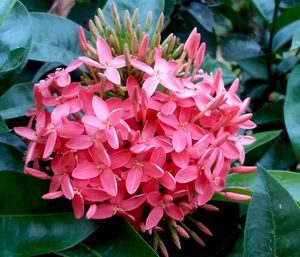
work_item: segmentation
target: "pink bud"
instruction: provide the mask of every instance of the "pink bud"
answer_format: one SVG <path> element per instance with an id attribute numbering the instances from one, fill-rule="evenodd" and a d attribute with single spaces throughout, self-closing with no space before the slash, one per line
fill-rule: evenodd
<path id="1" fill-rule="evenodd" d="M 79 41 L 81 48 L 83 51 L 84 52 L 88 51 L 87 50 L 87 41 L 85 35 L 84 30 L 82 26 L 81 25 L 78 29 L 78 33 Z"/>

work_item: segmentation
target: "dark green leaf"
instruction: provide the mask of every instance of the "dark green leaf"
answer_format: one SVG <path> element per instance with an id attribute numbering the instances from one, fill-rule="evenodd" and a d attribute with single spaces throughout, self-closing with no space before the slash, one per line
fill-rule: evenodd
<path id="1" fill-rule="evenodd" d="M 201 26 L 207 30 L 207 31 L 212 32 L 213 26 L 213 15 L 209 8 L 204 4 L 196 2 L 191 2 L 187 7 L 187 12 L 194 17 Z"/>
<path id="2" fill-rule="evenodd" d="M 248 146 L 245 146 L 245 152 L 248 153 L 253 150 L 259 147 L 276 138 L 281 134 L 282 130 L 273 130 L 275 131 L 270 131 L 254 133 L 252 136 L 256 138 L 256 141 L 252 144 Z"/>
<path id="3" fill-rule="evenodd" d="M 293 199 L 285 188 L 281 186 L 279 182 L 274 179 L 266 170 L 259 166 L 257 172 L 257 181 L 251 204 L 250 203 L 245 227 L 244 252 L 244 257 L 271 257 L 283 256 L 296 257 L 300 256 L 299 240 L 300 238 L 300 211 L 295 203 Z"/>
<path id="4" fill-rule="evenodd" d="M 278 64 L 277 68 L 278 70 L 279 71 L 283 73 L 286 73 L 290 71 L 297 63 L 299 61 L 299 57 L 295 56 L 289 56 L 285 58 Z"/>
<path id="5" fill-rule="evenodd" d="M 27 56 L 30 45 L 31 36 L 30 17 L 28 12 L 24 5 L 19 2 L 17 2 L 6 17 L 4 21 L 0 26 L 0 91 L 0 95 L 8 89 L 11 84 L 22 70 L 27 61 Z M 13 3 L 15 1 L 10 1 Z"/>
<path id="6" fill-rule="evenodd" d="M 53 1 L 51 0 L 42 0 L 44 1 L 38 0 L 21 0 L 21 1 L 27 8 L 30 12 L 36 11 L 35 12 L 39 11 L 44 12 L 45 12 L 49 11 L 53 3 Z"/>
<path id="7" fill-rule="evenodd" d="M 279 6 L 282 8 L 287 8 L 295 6 L 295 5 L 299 4 L 300 1 L 298 0 L 281 0 Z"/>
<path id="8" fill-rule="evenodd" d="M 20 83 L 22 84 L 17 84 L 13 86 L 6 92 L 1 96 L 0 97 L 0 115 L 1 115 L 3 119 L 9 119 L 24 116 L 29 108 L 33 107 L 35 104 L 34 105 L 33 94 L 33 89 L 32 91 L 33 84 L 31 83 Z"/>
<path id="9" fill-rule="evenodd" d="M 18 1 L 14 6 L 9 14 L 6 18 L 4 22 L 0 26 L 0 53 L 18 48 L 22 47 L 25 48 L 29 48 L 31 39 L 31 23 L 30 16 L 25 6 Z"/>
<path id="10" fill-rule="evenodd" d="M 0 90 L 0 94 L 1 94 L 7 90 L 10 85 L 16 78 L 24 67 L 25 63 L 26 63 L 27 59 L 28 48 L 15 48 L 17 49 L 7 51 L 0 53 L 0 84 L 1 82 Z"/>
<path id="11" fill-rule="evenodd" d="M 259 79 L 266 80 L 268 79 L 267 62 L 262 58 L 253 58 L 249 59 L 246 59 L 238 61 L 238 63 L 242 69 L 250 75 L 252 79 Z"/>
<path id="12" fill-rule="evenodd" d="M 298 20 L 299 19 L 300 5 L 300 4 L 299 1 L 297 5 L 287 9 L 283 11 L 281 15 L 276 18 L 273 24 L 274 28 L 276 32 L 291 23 Z"/>
<path id="13" fill-rule="evenodd" d="M 291 144 L 288 138 L 283 137 L 283 139 L 276 143 L 271 147 L 263 154 L 261 156 L 258 162 L 262 165 L 268 169 L 283 169 L 281 170 L 289 169 L 296 166 L 297 162 L 292 149 Z M 272 142 L 271 140 L 270 145 Z"/>
<path id="14" fill-rule="evenodd" d="M 96 14 L 97 8 L 103 8 L 104 4 L 108 1 L 106 0 L 95 0 L 91 1 L 76 1 L 76 3 L 74 7 L 71 10 L 68 16 L 68 19 L 70 19 L 74 21 L 79 24 L 84 25 L 88 24 L 89 19 L 90 19 Z"/>
<path id="15" fill-rule="evenodd" d="M 38 61 L 49 62 L 58 62 L 67 66 L 71 61 L 75 60 L 78 56 L 83 55 L 80 46 L 77 35 L 77 31 L 79 26 L 78 24 L 68 19 L 47 13 L 31 13 L 32 22 L 33 26 L 33 33 L 32 44 L 29 55 L 29 59 Z"/>
<path id="16" fill-rule="evenodd" d="M 24 156 L 22 152 L 11 146 L 3 143 L 0 143 L 0 171 L 6 170 L 10 170 L 23 171 L 24 162 L 23 161 L 23 156 Z"/>
<path id="17" fill-rule="evenodd" d="M 59 254 L 62 256 L 69 257 L 113 257 L 139 257 L 143 256 L 152 257 L 159 257 L 153 250 L 142 238 L 131 226 L 128 222 L 123 221 L 119 222 L 115 222 L 109 221 L 98 229 L 95 235 L 92 235 L 92 237 L 73 248 Z"/>
<path id="18" fill-rule="evenodd" d="M 275 1 L 256 0 L 252 0 L 252 1 L 262 15 L 266 20 L 268 23 L 272 23 L 274 13 L 275 5 Z"/>
<path id="19" fill-rule="evenodd" d="M 6 124 L 2 117 L 0 115 L 0 136 L 1 138 L 1 133 L 5 133 L 9 131 L 9 129 Z"/>
<path id="20" fill-rule="evenodd" d="M 0 133 L 0 143 L 8 145 L 13 147 L 17 149 L 22 152 L 25 152 L 26 148 L 26 144 L 22 141 L 20 137 L 14 134 L 10 133 Z"/>
<path id="21" fill-rule="evenodd" d="M 286 99 L 284 105 L 284 116 L 285 124 L 289 137 L 291 141 L 294 153 L 298 161 L 300 161 L 300 132 L 299 128 L 300 124 L 300 118 L 299 114 L 300 110 L 300 100 L 299 102 L 300 94 L 300 79 L 299 81 L 300 73 L 300 65 L 297 65 L 292 71 L 289 77 L 287 87 Z"/>
<path id="22" fill-rule="evenodd" d="M 300 180 L 300 174 L 296 172 L 291 172 L 283 170 L 269 170 L 269 172 L 272 176 L 273 177 L 280 182 L 283 187 L 288 191 L 296 202 L 300 205 L 300 186 L 299 188 Z M 227 178 L 227 187 L 237 186 L 246 187 L 250 188 L 250 191 L 254 192 L 255 183 L 257 174 L 255 171 L 254 173 L 244 174 L 230 174 Z"/>
<path id="23" fill-rule="evenodd" d="M 277 124 L 283 124 L 283 107 L 284 101 L 282 100 L 278 100 L 280 101 L 266 103 L 263 107 L 256 112 L 254 114 L 252 121 L 258 125 Z"/>
<path id="24" fill-rule="evenodd" d="M 57 207 L 57 205 L 62 206 L 58 201 L 48 201 L 40 199 L 41 195 L 47 192 L 48 183 L 31 177 L 25 174 L 8 171 L 0 173 L 0 195 L 1 199 L 0 214 L 0 256 L 6 256 L 19 257 L 37 255 L 66 249 L 75 245 L 83 240 L 93 232 L 97 227 L 96 223 L 85 219 L 75 220 L 73 213 L 52 213 Z"/>
<path id="25" fill-rule="evenodd" d="M 294 50 L 300 47 L 300 29 L 298 29 L 294 34 L 292 40 L 292 42 L 290 50 Z"/>
<path id="26" fill-rule="evenodd" d="M 123 0 L 116 1 L 110 0 L 108 0 L 105 5 L 103 9 L 104 14 L 105 16 L 105 20 L 108 25 L 113 28 L 114 27 L 114 23 L 111 14 L 111 7 L 113 2 L 115 2 L 119 11 L 120 18 L 123 23 L 124 17 L 124 11 L 127 10 L 129 11 L 130 15 L 132 15 L 135 9 L 139 7 L 139 21 L 138 19 L 143 31 L 145 28 L 145 23 L 148 12 L 151 11 L 152 13 L 152 27 L 150 30 L 150 34 L 154 33 L 155 26 L 160 14 L 164 12 L 164 0 L 146 0 L 148 1 L 140 0 L 131 1 Z"/>
<path id="27" fill-rule="evenodd" d="M 275 52 L 291 40 L 296 30 L 299 28 L 300 24 L 300 20 L 298 20 L 286 26 L 277 32 L 274 36 L 272 47 L 272 50 Z"/>
<path id="28" fill-rule="evenodd" d="M 15 4 L 17 0 L 2 0 L 0 3 L 0 26 L 1 24 L 9 13 Z"/>
<path id="29" fill-rule="evenodd" d="M 231 61 L 235 61 L 249 58 L 258 56 L 260 53 L 261 49 L 260 45 L 246 36 L 242 34 L 232 34 L 228 36 L 221 42 L 221 49 L 222 55 L 226 60 Z"/>
<path id="30" fill-rule="evenodd" d="M 217 69 L 221 67 L 222 69 L 222 77 L 224 81 L 225 85 L 231 83 L 236 77 L 236 75 L 235 74 L 231 72 L 231 70 L 224 65 L 225 64 L 219 62 L 215 59 L 207 55 L 206 55 L 203 61 L 201 68 L 207 72 L 209 73 L 211 72 L 215 73 L 217 70 Z"/>

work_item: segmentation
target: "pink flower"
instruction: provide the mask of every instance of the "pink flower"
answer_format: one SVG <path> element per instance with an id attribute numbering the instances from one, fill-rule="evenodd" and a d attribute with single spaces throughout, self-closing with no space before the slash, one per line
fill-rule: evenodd
<path id="1" fill-rule="evenodd" d="M 121 81 L 119 73 L 117 69 L 120 68 L 125 67 L 126 65 L 125 61 L 124 56 L 119 56 L 115 58 L 112 57 L 111 49 L 110 48 L 104 39 L 100 36 L 98 36 L 97 41 L 97 51 L 99 63 L 87 57 L 80 57 L 79 60 L 88 65 L 99 68 L 105 70 L 104 74 L 107 79 L 111 82 L 118 85 L 122 82 Z"/>
<path id="2" fill-rule="evenodd" d="M 181 86 L 176 79 L 174 75 L 173 75 L 168 71 L 170 71 L 168 62 L 163 59 L 158 59 L 155 63 L 154 68 L 153 68 L 142 62 L 134 59 L 132 59 L 131 62 L 132 66 L 139 70 L 143 71 L 144 72 L 148 75 L 143 84 L 143 88 L 146 92 L 148 97 L 152 96 L 156 89 L 159 83 L 160 83 L 166 88 L 173 91 L 180 91 L 181 87 Z"/>
<path id="3" fill-rule="evenodd" d="M 96 117 L 91 115 L 86 115 L 88 116 L 83 117 L 82 121 L 87 124 L 91 126 L 93 126 L 105 131 L 106 137 L 106 139 L 109 144 L 113 149 L 117 149 L 119 146 L 119 141 L 117 133 L 115 127 L 120 121 L 123 114 L 123 110 L 120 108 L 114 110 L 110 112 L 107 105 L 105 101 L 104 101 L 100 98 L 96 96 L 94 96 L 92 101 L 93 107 Z"/>

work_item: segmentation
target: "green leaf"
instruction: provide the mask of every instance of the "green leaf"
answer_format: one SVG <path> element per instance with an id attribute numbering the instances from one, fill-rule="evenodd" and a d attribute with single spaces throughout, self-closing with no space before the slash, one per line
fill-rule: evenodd
<path id="1" fill-rule="evenodd" d="M 275 34 L 274 37 L 272 45 L 272 49 L 273 51 L 274 52 L 278 50 L 292 39 L 295 32 L 299 27 L 300 25 L 300 20 L 298 20 L 284 27 Z"/>
<path id="2" fill-rule="evenodd" d="M 299 19 L 300 5 L 300 4 L 299 1 L 297 5 L 290 8 L 288 8 L 283 11 L 281 15 L 276 18 L 273 24 L 275 31 L 276 32 L 291 23 L 298 20 Z"/>
<path id="3" fill-rule="evenodd" d="M 271 257 L 283 256 L 296 257 L 300 256 L 300 250 L 299 245 L 300 241 L 300 211 L 293 199 L 285 188 L 281 186 L 279 182 L 274 179 L 265 169 L 258 165 L 257 176 L 257 180 L 253 196 L 252 201 L 249 207 L 245 228 L 244 251 L 243 257 Z"/>
<path id="4" fill-rule="evenodd" d="M 11 10 L 14 6 L 17 1 L 18 0 L 2 0 L 0 3 L 0 26 L 1 24 L 5 19 Z"/>
<path id="5" fill-rule="evenodd" d="M 300 160 L 300 128 L 299 130 L 300 122 L 300 118 L 299 114 L 300 110 L 300 100 L 299 102 L 300 94 L 300 83 L 299 79 L 300 75 L 300 64 L 298 64 L 292 71 L 288 79 L 286 97 L 284 105 L 284 118 L 285 124 L 289 137 L 291 141 L 293 150 L 296 157 L 299 162 Z"/>
<path id="6" fill-rule="evenodd" d="M 29 59 L 38 61 L 49 62 L 58 62 L 67 66 L 70 62 L 78 58 L 82 53 L 78 39 L 77 32 L 79 25 L 72 21 L 65 18 L 47 13 L 31 13 L 33 32 L 32 43 L 29 55 Z"/>
<path id="7" fill-rule="evenodd" d="M 270 131 L 254 133 L 252 136 L 256 138 L 256 141 L 252 144 L 248 146 L 245 146 L 245 152 L 248 153 L 253 150 L 259 147 L 276 138 L 281 134 L 282 130 L 273 130 L 275 131 Z"/>
<path id="8" fill-rule="evenodd" d="M 0 162 L 0 171 L 7 170 L 12 170 L 19 171 L 19 172 L 23 171 L 24 162 L 23 161 L 23 152 L 22 152 L 10 145 L 4 143 L 0 143 L 0 157 L 1 155 Z"/>
<path id="9" fill-rule="evenodd" d="M 20 137 L 14 134 L 10 133 L 0 133 L 0 143 L 8 145 L 13 147 L 17 149 L 22 152 L 25 152 L 26 148 L 27 148 L 25 143 L 22 141 Z"/>
<path id="10" fill-rule="evenodd" d="M 120 18 L 122 23 L 123 23 L 124 17 L 124 11 L 126 10 L 130 11 L 129 12 L 131 16 L 136 8 L 140 9 L 139 10 L 139 17 L 138 21 L 143 31 L 145 28 L 145 23 L 148 12 L 151 11 L 152 13 L 152 26 L 149 33 L 153 34 L 155 28 L 156 22 L 157 22 L 160 15 L 160 14 L 164 12 L 164 0 L 146 0 L 148 1 L 140 0 L 130 1 L 126 0 L 122 0 L 116 1 L 112 0 L 108 0 L 104 6 L 103 11 L 105 16 L 105 20 L 108 25 L 113 28 L 114 28 L 114 23 L 111 14 L 111 7 L 113 2 L 115 2 L 119 11 Z"/>
<path id="11" fill-rule="evenodd" d="M 9 129 L 6 124 L 2 117 L 0 115 L 0 135 L 1 137 L 1 133 L 5 133 L 9 131 Z"/>
<path id="12" fill-rule="evenodd" d="M 235 242 L 233 247 L 230 251 L 225 257 L 241 257 L 243 253 L 244 241 L 244 232 L 241 228 L 238 235 L 238 236 Z"/>
<path id="13" fill-rule="evenodd" d="M 288 56 L 283 59 L 278 65 L 277 67 L 278 71 L 282 73 L 286 73 L 290 71 L 297 63 L 299 61 L 299 57 L 295 56 L 291 55 L 293 56 Z M 291 48 L 290 50 L 292 50 Z"/>
<path id="14" fill-rule="evenodd" d="M 268 172 L 277 180 L 278 180 L 285 189 L 290 193 L 294 200 L 300 207 L 300 186 L 299 188 L 300 180 L 300 174 L 296 172 L 291 172 L 283 170 L 269 170 Z M 255 183 L 257 175 L 257 174 L 258 173 L 254 172 L 253 173 L 245 174 L 231 174 L 227 177 L 226 182 L 226 186 L 228 187 L 232 187 L 237 186 L 246 187 L 250 188 L 250 191 L 253 192 L 255 187 Z"/>
<path id="15" fill-rule="evenodd" d="M 37 12 L 37 11 L 41 12 L 45 12 L 49 11 L 53 3 L 53 1 L 51 0 L 42 0 L 44 1 L 36 0 L 21 0 L 21 1 L 27 8 L 31 13 L 33 11 Z"/>
<path id="16" fill-rule="evenodd" d="M 199 24 L 208 31 L 211 32 L 212 32 L 213 26 L 213 15 L 209 8 L 204 4 L 195 2 L 191 2 L 186 8 L 187 8 L 187 12 L 196 19 Z"/>
<path id="17" fill-rule="evenodd" d="M 250 75 L 252 79 L 258 79 L 267 80 L 268 78 L 267 63 L 265 59 L 259 57 L 259 58 L 244 59 L 239 61 L 238 62 L 239 66 L 246 72 Z"/>
<path id="18" fill-rule="evenodd" d="M 0 91 L 0 95 L 6 91 L 13 81 L 22 70 L 27 61 L 28 50 L 30 46 L 31 36 L 31 23 L 30 16 L 25 6 L 19 2 L 17 2 L 6 17 L 4 21 L 0 26 Z"/>
<path id="19" fill-rule="evenodd" d="M 260 0 L 252 0 L 252 1 L 262 15 L 268 23 L 272 23 L 274 13 L 275 5 L 275 0 L 270 1 Z"/>
<path id="20" fill-rule="evenodd" d="M 59 253 L 59 255 L 67 257 L 78 257 L 76 256 L 85 257 L 113 257 L 139 257 L 143 256 L 152 257 L 159 257 L 154 251 L 142 238 L 132 227 L 128 222 L 124 221 L 114 220 L 115 221 L 110 220 L 103 224 L 90 238 L 83 242 L 79 244 L 73 248 L 63 252 Z"/>
<path id="21" fill-rule="evenodd" d="M 24 116 L 29 108 L 33 107 L 35 105 L 33 97 L 33 84 L 31 83 L 21 83 L 13 86 L 1 96 L 0 97 L 0 115 L 1 115 L 3 119 L 9 119 Z"/>
<path id="22" fill-rule="evenodd" d="M 292 7 L 298 4 L 299 4 L 299 0 L 281 0 L 279 6 L 282 8 L 287 8 Z"/>
<path id="23" fill-rule="evenodd" d="M 222 69 L 222 76 L 225 85 L 232 83 L 236 76 L 235 74 L 231 72 L 231 70 L 222 63 L 218 62 L 217 60 L 213 58 L 208 55 L 206 55 L 204 59 L 201 68 L 202 66 L 202 69 L 209 73 L 211 72 L 215 73 L 217 70 L 217 69 L 221 67 Z"/>
<path id="24" fill-rule="evenodd" d="M 280 101 L 272 102 L 268 102 L 260 109 L 256 112 L 254 114 L 252 121 L 258 125 L 266 125 L 283 124 L 283 107 L 284 101 L 282 100 L 278 100 Z"/>
<path id="25" fill-rule="evenodd" d="M 0 90 L 0 94 L 6 91 L 9 86 L 17 77 L 24 67 L 27 61 L 27 58 L 28 48 L 16 48 L 16 49 L 9 51 L 7 51 L 0 53 L 0 79 L 1 85 Z"/>
<path id="26" fill-rule="evenodd" d="M 221 42 L 221 49 L 222 55 L 226 60 L 231 61 L 235 61 L 249 58 L 254 57 L 260 55 L 261 48 L 260 45 L 246 36 L 242 34 L 232 34 L 228 36 Z"/>
<path id="27" fill-rule="evenodd" d="M 40 195 L 47 192 L 48 184 L 44 181 L 39 180 L 24 174 L 10 171 L 0 172 L 0 196 L 1 200 L 0 213 L 0 256 L 15 257 L 19 257 L 29 256 L 52 252 L 66 249 L 75 245 L 83 240 L 91 234 L 98 227 L 95 222 L 84 219 L 76 220 L 73 213 L 60 213 L 56 211 L 58 206 L 63 207 L 62 202 L 42 200 Z"/>
<path id="28" fill-rule="evenodd" d="M 300 29 L 298 29 L 294 34 L 292 39 L 292 43 L 290 49 L 290 50 L 294 50 L 300 47 Z"/>

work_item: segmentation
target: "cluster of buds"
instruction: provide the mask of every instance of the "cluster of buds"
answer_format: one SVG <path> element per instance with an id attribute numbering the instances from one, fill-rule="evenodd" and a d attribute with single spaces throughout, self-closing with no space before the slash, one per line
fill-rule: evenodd
<path id="1" fill-rule="evenodd" d="M 154 233 L 154 249 L 159 247 L 164 256 L 168 255 L 166 248 L 158 233 L 161 229 L 161 222 L 166 222 L 177 247 L 181 247 L 179 237 L 193 237 L 199 244 L 204 245 L 200 237 L 183 222 L 186 217 L 203 232 L 211 236 L 210 230 L 200 222 L 194 220 L 189 216 L 199 207 L 209 210 L 218 209 L 207 202 L 216 194 L 238 200 L 249 200 L 248 196 L 225 191 L 226 177 L 230 172 L 248 173 L 256 168 L 243 166 L 245 154 L 244 145 L 253 143 L 254 137 L 238 134 L 240 129 L 252 129 L 256 125 L 250 121 L 252 114 L 244 114 L 251 100 L 242 101 L 236 94 L 239 82 L 237 78 L 227 90 L 223 84 L 221 68 L 212 76 L 200 70 L 205 50 L 205 43 L 201 43 L 200 35 L 195 28 L 184 44 L 180 44 L 174 35 L 170 35 L 161 45 L 160 36 L 164 16 L 160 16 L 152 40 L 147 32 L 151 15 L 147 19 L 146 32 L 142 32 L 137 22 L 138 11 L 134 12 L 132 19 L 126 11 L 124 25 L 122 27 L 115 4 L 112 10 L 116 29 L 106 27 L 102 11 L 90 25 L 92 41 L 88 43 L 81 27 L 79 31 L 80 43 L 85 55 L 72 62 L 67 68 L 58 70 L 34 86 L 36 108 L 29 110 L 30 121 L 27 127 L 15 127 L 15 132 L 29 141 L 25 164 L 25 172 L 40 179 L 51 180 L 49 192 L 44 195 L 43 199 L 53 199 L 63 197 L 71 200 L 76 218 L 81 218 L 84 214 L 87 219 L 105 219 L 117 214 L 129 220 L 138 231 Z M 81 74 L 81 82 L 72 82 L 71 72 Z"/>

